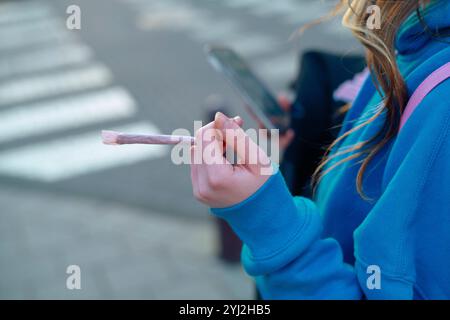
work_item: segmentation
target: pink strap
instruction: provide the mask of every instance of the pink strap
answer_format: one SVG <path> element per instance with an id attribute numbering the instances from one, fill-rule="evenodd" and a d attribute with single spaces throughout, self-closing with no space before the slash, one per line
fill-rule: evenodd
<path id="1" fill-rule="evenodd" d="M 424 80 L 419 86 L 413 94 L 410 99 L 401 118 L 400 131 L 413 113 L 417 107 L 428 94 L 435 88 L 440 84 L 450 77 L 450 61 L 435 71 Z"/>

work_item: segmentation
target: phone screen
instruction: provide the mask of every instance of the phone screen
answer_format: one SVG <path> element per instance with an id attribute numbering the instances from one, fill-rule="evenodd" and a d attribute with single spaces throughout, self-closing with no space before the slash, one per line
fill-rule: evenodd
<path id="1" fill-rule="evenodd" d="M 239 92 L 245 101 L 251 109 L 250 112 L 268 129 L 278 129 L 282 132 L 286 131 L 289 127 L 289 116 L 279 105 L 275 98 L 261 81 L 257 77 L 252 71 L 248 64 L 237 54 L 232 50 L 228 48 L 218 47 L 209 47 L 207 50 L 209 60 L 216 69 L 225 74 L 232 84 Z"/>

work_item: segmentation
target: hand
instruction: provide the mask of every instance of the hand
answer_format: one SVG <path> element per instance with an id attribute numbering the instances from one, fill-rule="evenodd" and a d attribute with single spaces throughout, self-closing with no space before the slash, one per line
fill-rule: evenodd
<path id="1" fill-rule="evenodd" d="M 191 148 L 191 177 L 194 197 L 212 208 L 222 208 L 231 206 L 241 202 L 249 197 L 254 193 L 266 182 L 273 170 L 270 160 L 265 153 L 241 128 L 242 120 L 238 117 L 231 119 L 221 113 L 217 113 L 214 121 L 198 130 L 196 134 L 196 143 Z M 230 163 L 224 156 L 225 147 L 231 147 L 241 160 L 236 164 Z"/>

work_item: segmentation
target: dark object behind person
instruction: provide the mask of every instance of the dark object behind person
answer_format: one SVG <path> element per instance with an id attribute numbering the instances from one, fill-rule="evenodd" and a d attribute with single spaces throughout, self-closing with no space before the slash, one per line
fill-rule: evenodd
<path id="1" fill-rule="evenodd" d="M 292 194 L 311 197 L 310 183 L 312 174 L 317 167 L 328 145 L 337 137 L 344 115 L 339 113 L 339 109 L 344 106 L 345 102 L 333 100 L 333 92 L 344 82 L 351 79 L 365 68 L 366 64 L 364 57 L 353 55 L 340 55 L 316 51 L 308 51 L 300 56 L 300 68 L 297 78 L 294 83 L 295 97 L 292 108 L 292 128 L 295 133 L 295 138 L 287 149 L 281 166 L 281 170 Z"/>

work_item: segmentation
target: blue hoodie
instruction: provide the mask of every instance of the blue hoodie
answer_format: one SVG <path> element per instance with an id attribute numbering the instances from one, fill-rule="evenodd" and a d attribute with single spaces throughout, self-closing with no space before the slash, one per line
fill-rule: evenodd
<path id="1" fill-rule="evenodd" d="M 232 207 L 221 209 L 211 209 L 214 214 L 226 220 L 243 241 L 242 262 L 246 272 L 254 277 L 263 298 L 270 299 L 450 299 L 450 81 L 447 80 L 434 89 L 420 104 L 401 131 L 377 156 L 371 163 L 365 174 L 364 189 L 371 201 L 363 200 L 356 191 L 355 182 L 359 165 L 355 162 L 347 162 L 327 174 L 320 184 L 318 194 L 314 202 L 305 198 L 291 196 L 280 173 L 274 175 L 250 198 Z M 397 35 L 398 65 L 411 94 L 426 77 L 450 60 L 450 46 L 448 42 L 432 40 L 414 14 L 405 21 Z M 347 115 L 342 132 L 349 130 L 357 123 L 371 115 L 382 100 L 369 78 L 364 84 L 352 108 Z M 425 19 L 431 30 L 439 29 L 448 35 L 450 26 L 450 0 L 438 0 L 426 10 Z M 368 139 L 378 131 L 383 121 L 383 115 L 367 127 L 354 133 L 343 141 L 339 147 L 344 148 Z"/>

